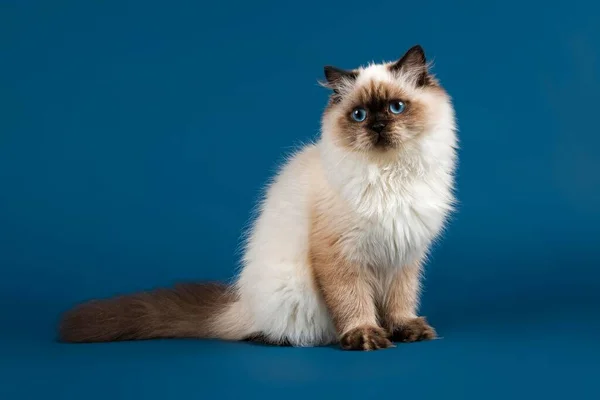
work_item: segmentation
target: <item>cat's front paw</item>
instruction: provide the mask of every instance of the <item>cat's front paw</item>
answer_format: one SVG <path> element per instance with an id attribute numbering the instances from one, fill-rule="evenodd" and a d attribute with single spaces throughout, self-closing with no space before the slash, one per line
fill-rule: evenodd
<path id="1" fill-rule="evenodd" d="M 393 343 L 388 339 L 388 332 L 381 328 L 376 326 L 362 326 L 350 330 L 341 337 L 340 342 L 342 349 L 347 350 L 357 350 L 366 351 L 382 349 L 394 347 Z"/>
<path id="2" fill-rule="evenodd" d="M 433 327 L 429 325 L 424 317 L 417 317 L 404 322 L 395 328 L 392 333 L 392 340 L 398 342 L 411 342 L 427 340 L 431 340 L 437 338 L 437 335 Z"/>

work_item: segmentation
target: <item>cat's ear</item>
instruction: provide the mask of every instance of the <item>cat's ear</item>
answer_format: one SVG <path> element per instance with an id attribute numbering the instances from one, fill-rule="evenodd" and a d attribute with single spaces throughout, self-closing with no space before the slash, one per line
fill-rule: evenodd
<path id="1" fill-rule="evenodd" d="M 423 48 L 419 45 L 416 45 L 411 48 L 397 61 L 391 64 L 389 67 L 391 71 L 401 73 L 413 77 L 417 86 L 424 86 L 432 83 L 429 75 L 427 61 Z"/>
<path id="2" fill-rule="evenodd" d="M 344 79 L 352 81 L 356 79 L 357 75 L 355 71 L 350 71 L 342 69 L 332 66 L 324 66 L 324 73 L 326 80 L 328 84 L 333 86 L 337 83 Z"/>
<path id="3" fill-rule="evenodd" d="M 325 81 L 320 83 L 321 85 L 328 88 L 333 90 L 335 94 L 340 95 L 344 88 L 354 83 L 358 75 L 357 71 L 351 71 L 331 66 L 325 66 L 324 69 Z"/>

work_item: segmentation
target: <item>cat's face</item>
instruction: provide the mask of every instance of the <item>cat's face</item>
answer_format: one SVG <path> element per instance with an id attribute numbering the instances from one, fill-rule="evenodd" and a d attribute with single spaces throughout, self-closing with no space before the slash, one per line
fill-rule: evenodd
<path id="1" fill-rule="evenodd" d="M 401 59 L 393 63 L 377 64 L 349 71 L 329 66 L 325 68 L 326 81 L 323 85 L 333 90 L 329 103 L 323 117 L 324 133 L 329 135 L 336 145 L 355 151 L 366 152 L 392 152 L 407 142 L 419 137 L 435 122 L 436 109 L 449 103 L 449 98 L 434 77 L 429 73 L 424 53 L 420 46 L 414 46 Z"/>

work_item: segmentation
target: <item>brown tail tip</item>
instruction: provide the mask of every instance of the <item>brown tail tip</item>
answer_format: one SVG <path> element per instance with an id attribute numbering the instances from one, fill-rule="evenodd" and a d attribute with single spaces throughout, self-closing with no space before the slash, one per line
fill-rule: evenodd
<path id="1" fill-rule="evenodd" d="M 119 317 L 115 311 L 121 308 L 114 300 L 102 300 L 98 301 L 93 301 L 77 306 L 63 314 L 59 327 L 58 338 L 61 342 L 73 343 L 102 342 L 118 340 L 118 337 L 123 333 L 122 325 L 119 320 Z"/>
<path id="2" fill-rule="evenodd" d="M 214 283 L 204 284 L 181 284 L 172 289 L 161 289 L 104 300 L 95 300 L 79 305 L 64 314 L 59 327 L 59 340 L 63 342 L 78 343 L 135 340 L 158 338 L 192 337 L 199 338 L 211 335 L 211 320 L 227 304 L 233 301 L 235 296 L 225 285 Z"/>

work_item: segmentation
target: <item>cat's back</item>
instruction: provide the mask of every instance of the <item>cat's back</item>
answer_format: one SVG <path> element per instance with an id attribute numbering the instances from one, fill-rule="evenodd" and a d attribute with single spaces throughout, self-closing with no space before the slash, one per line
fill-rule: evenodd
<path id="1" fill-rule="evenodd" d="M 287 159 L 269 184 L 259 208 L 258 213 L 247 238 L 244 262 L 246 266 L 258 261 L 262 264 L 280 265 L 282 260 L 290 262 L 295 260 L 304 259 L 307 249 L 310 213 L 310 207 L 311 191 L 314 175 L 319 163 L 319 155 L 314 145 L 310 144 L 305 146 Z"/>

